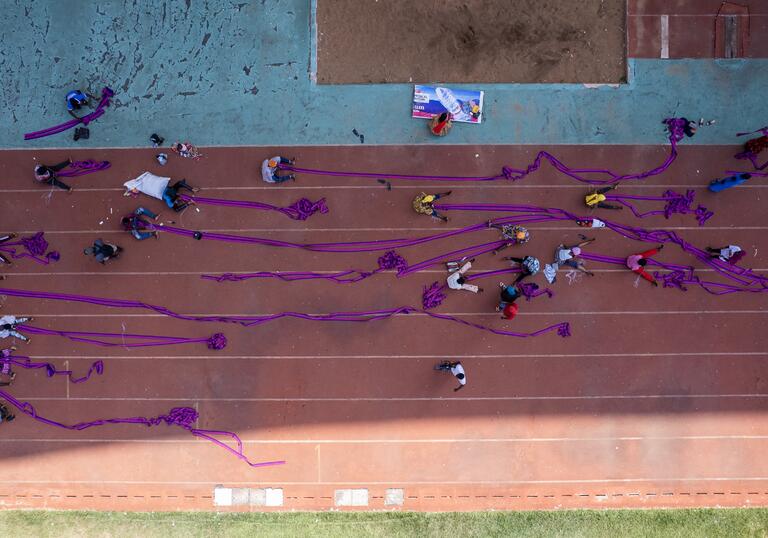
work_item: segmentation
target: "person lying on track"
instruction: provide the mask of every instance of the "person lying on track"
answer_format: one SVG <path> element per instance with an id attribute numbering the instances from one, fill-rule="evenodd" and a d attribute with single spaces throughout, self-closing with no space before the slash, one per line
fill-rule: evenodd
<path id="1" fill-rule="evenodd" d="M 653 249 L 640 253 L 629 256 L 626 261 L 627 267 L 649 282 L 654 286 L 658 286 L 658 283 L 652 275 L 645 271 L 645 267 L 647 264 L 647 259 L 657 254 L 662 249 L 664 245 L 660 245 Z"/>
<path id="2" fill-rule="evenodd" d="M 94 256 L 97 262 L 101 263 L 103 266 L 110 259 L 118 257 L 123 249 L 119 246 L 104 242 L 100 237 L 94 241 L 93 246 L 84 249 L 84 254 L 90 256 Z"/>

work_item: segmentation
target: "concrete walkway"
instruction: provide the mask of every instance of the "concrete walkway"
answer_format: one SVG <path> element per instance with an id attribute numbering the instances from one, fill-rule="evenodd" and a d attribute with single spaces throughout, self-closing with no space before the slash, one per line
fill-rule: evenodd
<path id="1" fill-rule="evenodd" d="M 507 144 L 650 144 L 663 142 L 662 118 L 671 114 L 718 120 L 687 143 L 710 144 L 735 143 L 734 132 L 755 129 L 767 123 L 768 118 L 755 115 L 764 109 L 764 90 L 768 82 L 768 60 L 630 60 L 629 83 L 618 88 L 587 88 L 581 85 L 482 85 L 486 92 L 485 121 L 481 126 L 458 125 L 444 141 L 427 136 L 424 120 L 410 119 L 411 85 L 317 86 L 312 80 L 312 6 L 307 0 L 232 1 L 200 0 L 144 2 L 59 0 L 9 0 L 4 7 L 5 24 L 0 32 L 0 75 L 5 106 L 0 111 L 0 147 L 128 147 L 148 145 L 148 135 L 157 131 L 169 141 L 186 138 L 199 145 L 303 145 L 360 143 L 352 129 L 364 135 L 366 144 L 440 143 Z M 23 142 L 23 134 L 67 121 L 63 95 L 77 86 L 97 93 L 104 84 L 116 91 L 114 105 L 91 128 L 91 140 L 73 142 L 72 131 L 31 142 Z"/>

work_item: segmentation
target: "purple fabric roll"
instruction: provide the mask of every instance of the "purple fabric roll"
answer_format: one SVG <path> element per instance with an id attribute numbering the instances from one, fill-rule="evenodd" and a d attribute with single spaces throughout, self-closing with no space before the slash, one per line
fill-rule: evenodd
<path id="1" fill-rule="evenodd" d="M 73 161 L 66 169 L 57 172 L 57 176 L 62 177 L 76 177 L 93 173 L 110 168 L 112 163 L 105 161 L 83 160 L 85 161 Z"/>
<path id="2" fill-rule="evenodd" d="M 195 338 L 160 336 L 120 333 L 110 333 L 54 330 L 31 326 L 26 324 L 18 325 L 20 330 L 31 334 L 42 335 L 61 336 L 74 341 L 105 347 L 148 347 L 205 342 L 209 348 L 218 350 L 225 348 L 227 341 L 223 334 L 217 333 L 208 338 Z M 117 343 L 106 339 L 117 339 Z"/>
<path id="3" fill-rule="evenodd" d="M 539 152 L 533 162 L 524 169 L 516 169 L 507 166 L 503 167 L 501 174 L 493 176 L 450 176 L 428 175 L 388 174 L 379 173 L 332 171 L 297 167 L 287 164 L 278 164 L 279 168 L 302 174 L 342 177 L 355 177 L 381 179 L 396 179 L 420 181 L 454 181 L 458 182 L 477 181 L 494 181 L 504 179 L 512 181 L 517 181 L 524 178 L 540 168 L 541 164 L 545 161 L 549 162 L 556 170 L 577 181 L 588 184 L 598 185 L 615 183 L 621 181 L 641 180 L 661 173 L 668 169 L 677 157 L 677 143 L 682 140 L 685 123 L 681 118 L 667 118 L 663 122 L 668 126 L 671 151 L 666 160 L 658 167 L 641 173 L 631 174 L 618 174 L 607 169 L 591 168 L 570 168 L 546 151 Z M 586 175 L 596 175 L 607 176 L 607 179 L 597 179 L 586 177 Z"/>
<path id="4" fill-rule="evenodd" d="M 46 265 L 52 262 L 58 261 L 61 255 L 56 251 L 46 252 L 48 248 L 48 243 L 44 238 L 44 232 L 39 232 L 31 236 L 22 237 L 17 241 L 8 241 L 0 244 L 0 252 L 7 254 L 14 259 L 29 258 L 39 263 Z M 23 247 L 27 252 L 18 253 L 15 247 Z"/>
<path id="5" fill-rule="evenodd" d="M 413 314 L 423 314 L 433 318 L 449 321 L 503 336 L 526 337 L 536 336 L 556 329 L 561 336 L 570 331 L 562 328 L 568 323 L 559 323 L 531 333 L 522 333 L 495 329 L 447 315 L 438 314 L 408 306 L 372 311 L 335 312 L 327 314 L 310 314 L 298 312 L 284 312 L 276 314 L 253 316 L 195 316 L 179 314 L 166 308 L 137 301 L 120 300 L 58 293 L 0 288 L 0 293 L 8 296 L 79 302 L 104 306 L 148 309 L 174 318 L 194 321 L 235 323 L 245 326 L 255 326 L 286 318 L 328 322 L 367 322 L 386 319 L 398 316 Z M 168 345 L 184 343 L 206 342 L 213 347 L 217 335 L 208 339 L 197 339 L 173 337 L 82 332 L 66 332 L 21 325 L 19 327 L 33 334 L 53 334 L 63 336 L 73 340 L 97 345 L 115 347 L 134 347 Z M 118 338 L 153 339 L 149 342 L 140 342 L 127 344 L 117 343 L 89 338 L 94 337 Z"/>
<path id="6" fill-rule="evenodd" d="M 25 134 L 23 139 L 28 140 L 35 139 L 57 134 L 72 128 L 80 124 L 86 125 L 102 116 L 106 108 L 110 103 L 110 98 L 114 96 L 114 92 L 106 86 L 102 91 L 102 97 L 96 109 L 92 112 L 78 119 L 74 119 L 59 125 L 35 132 Z"/>
<path id="7" fill-rule="evenodd" d="M 329 211 L 324 197 L 315 202 L 313 202 L 306 198 L 302 198 L 287 207 L 282 207 L 260 202 L 231 200 L 212 198 L 206 198 L 181 194 L 180 198 L 187 201 L 193 201 L 198 204 L 219 206 L 278 211 L 295 220 L 306 220 L 311 216 L 318 212 L 326 214 Z"/>

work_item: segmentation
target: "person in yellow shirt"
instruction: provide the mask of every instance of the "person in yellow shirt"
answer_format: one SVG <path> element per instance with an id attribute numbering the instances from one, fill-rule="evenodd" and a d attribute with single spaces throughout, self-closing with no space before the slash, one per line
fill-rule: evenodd
<path id="1" fill-rule="evenodd" d="M 447 217 L 439 215 L 433 206 L 434 202 L 442 197 L 449 196 L 452 191 L 448 191 L 443 193 L 431 194 L 421 193 L 415 197 L 412 203 L 413 209 L 418 213 L 428 215 L 446 222 L 449 221 Z"/>
<path id="2" fill-rule="evenodd" d="M 588 208 L 593 209 L 598 208 L 619 210 L 623 209 L 623 206 L 613 204 L 609 204 L 604 201 L 608 198 L 604 194 L 618 187 L 618 183 L 607 187 L 594 190 L 585 196 L 585 203 Z"/>

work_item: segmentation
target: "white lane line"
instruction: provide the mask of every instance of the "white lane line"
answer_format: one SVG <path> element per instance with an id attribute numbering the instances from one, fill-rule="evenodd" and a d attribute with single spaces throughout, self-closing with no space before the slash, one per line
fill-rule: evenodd
<path id="1" fill-rule="evenodd" d="M 660 51 L 660 58 L 665 59 L 669 59 L 669 15 L 665 14 L 660 16 L 660 40 L 661 44 Z"/>
<path id="2" fill-rule="evenodd" d="M 225 273 L 242 274 L 258 272 L 258 269 L 238 270 L 220 270 L 200 271 L 163 271 L 162 273 L 137 271 L 131 272 L 96 271 L 92 272 L 47 272 L 23 273 L 5 272 L 4 274 L 10 276 L 30 277 L 41 276 L 146 276 L 150 275 L 156 277 L 186 275 L 197 276 L 205 274 L 221 274 Z M 604 269 L 594 268 L 591 272 L 600 273 L 627 273 L 627 269 Z M 447 274 L 445 270 L 436 270 L 428 269 L 419 272 L 419 274 L 439 274 L 443 275 Z M 318 270 L 312 272 L 323 274 L 332 274 L 346 270 L 349 268 L 344 269 L 328 270 Z M 714 269 L 696 268 L 696 273 L 712 273 L 716 272 Z M 768 268 L 752 268 L 752 272 L 768 272 Z M 380 272 L 383 274 L 396 274 L 396 270 L 388 270 Z M 272 270 L 272 272 L 279 273 L 291 272 L 293 270 Z"/>
<path id="3" fill-rule="evenodd" d="M 476 185 L 465 185 L 451 184 L 451 190 L 469 189 L 473 190 L 484 189 L 519 189 L 523 188 L 532 189 L 572 189 L 587 190 L 588 186 L 581 184 L 549 184 L 517 183 L 513 185 L 509 183 L 491 184 L 487 182 L 472 182 Z M 372 178 L 361 178 L 365 180 L 369 180 L 375 183 L 364 185 L 325 185 L 283 186 L 279 187 L 279 191 L 334 190 L 340 190 L 379 189 L 385 192 L 387 191 Z M 707 185 L 699 184 L 633 184 L 624 186 L 624 191 L 635 189 L 703 188 Z M 276 187 L 246 186 L 227 186 L 223 187 L 205 187 L 201 192 L 201 197 L 206 197 L 206 193 L 214 191 L 274 191 Z M 405 190 L 434 189 L 436 184 L 415 184 L 409 183 L 401 185 L 392 184 L 392 190 Z M 0 189 L 0 194 L 25 193 L 46 194 L 49 190 L 33 189 Z M 124 192 L 124 189 L 112 188 L 77 188 L 76 192 L 80 193 L 85 192 Z M 739 189 L 755 189 L 768 188 L 768 184 L 754 184 L 750 185 L 740 185 Z M 65 193 L 54 191 L 54 194 L 60 194 L 63 198 Z M 395 177 L 392 181 L 398 181 Z"/>
<path id="4" fill-rule="evenodd" d="M 107 277 L 120 276 L 152 276 L 156 277 L 171 276 L 199 276 L 205 274 L 222 274 L 226 273 L 241 274 L 258 272 L 258 270 L 251 269 L 249 270 L 222 270 L 200 271 L 165 271 L 161 273 L 153 272 L 111 272 L 100 271 L 92 272 L 51 272 L 19 273 L 7 272 L 2 274 L 10 276 L 25 277 L 48 276 L 103 276 Z M 627 273 L 627 269 L 601 269 L 595 268 L 590 270 L 595 273 Z M 438 274 L 445 275 L 447 271 L 441 270 L 422 270 L 418 274 Z M 343 269 L 314 271 L 312 272 L 323 274 L 332 274 L 347 270 L 347 268 Z M 713 269 L 696 268 L 696 273 L 712 273 L 717 272 Z M 768 268 L 752 268 L 752 272 L 768 272 Z M 395 270 L 380 271 L 383 274 L 396 274 Z M 279 270 L 271 272 L 280 273 L 290 272 L 293 270 Z M 268 280 L 272 277 L 266 277 L 261 280 Z M 257 282 L 258 279 L 251 279 Z M 659 272 L 667 272 L 663 270 Z"/>
<path id="5" fill-rule="evenodd" d="M 768 441 L 768 436 L 754 435 L 711 435 L 709 436 L 644 436 L 563 438 L 491 438 L 469 439 L 456 438 L 432 439 L 277 439 L 266 440 L 262 439 L 240 439 L 244 444 L 261 445 L 269 445 L 362 444 L 446 444 L 461 443 L 465 444 L 476 443 L 549 443 L 572 442 L 576 443 L 605 442 L 666 441 L 717 440 L 747 440 Z M 120 443 L 143 444 L 197 444 L 199 439 L 122 439 L 116 438 L 80 439 L 32 438 L 16 439 L 0 438 L 0 443 L 37 443 L 41 442 L 52 443 L 99 443 L 103 444 Z M 235 446 L 235 442 L 222 439 L 223 443 Z"/>
<path id="6" fill-rule="evenodd" d="M 444 359 L 446 355 L 400 355 L 391 355 L 236 355 L 227 356 L 217 355 L 190 355 L 158 356 L 109 355 L 106 359 L 155 360 L 189 360 L 214 360 L 218 361 L 246 359 L 251 360 L 320 360 L 343 359 L 363 360 L 368 359 Z M 682 357 L 732 357 L 743 356 L 747 357 L 768 355 L 768 352 L 689 352 L 645 353 L 599 353 L 581 354 L 577 353 L 557 354 L 454 354 L 450 356 L 461 359 L 494 359 L 498 358 L 509 359 L 540 358 L 613 358 Z M 62 355 L 30 355 L 32 359 L 48 360 L 61 359 Z M 69 359 L 93 360 L 93 356 L 68 356 Z"/>
<path id="7" fill-rule="evenodd" d="M 602 400 L 644 400 L 677 399 L 759 399 L 768 398 L 768 393 L 764 394 L 678 394 L 656 395 L 606 395 L 584 396 L 509 396 L 487 397 L 371 397 L 339 398 L 201 398 L 195 397 L 195 401 L 206 402 L 392 402 L 437 401 L 447 402 L 458 401 L 549 401 Z M 111 401 L 150 402 L 171 401 L 175 402 L 189 400 L 185 396 L 171 398 L 165 397 L 79 397 L 68 398 L 54 397 L 18 396 L 20 400 L 37 401 Z"/>
<path id="8" fill-rule="evenodd" d="M 728 315 L 739 314 L 743 315 L 768 314 L 768 309 L 764 310 L 702 310 L 680 311 L 662 311 L 658 310 L 648 311 L 563 311 L 525 312 L 519 315 L 526 316 L 541 316 L 564 315 L 574 316 L 597 315 L 690 315 Z M 36 318 L 99 318 L 103 317 L 132 318 L 165 318 L 170 316 L 158 313 L 92 314 L 61 314 L 17 313 L 16 316 L 23 316 L 32 315 Z M 233 317 L 266 316 L 274 314 L 215 313 L 185 313 L 186 316 L 203 317 Z M 442 315 L 468 317 L 498 317 L 498 313 L 476 312 L 438 312 Z M 416 312 L 408 314 L 398 314 L 393 317 L 431 317 L 424 313 Z M 306 313 L 310 315 L 325 315 L 321 313 Z"/>
<path id="9" fill-rule="evenodd" d="M 534 480 L 496 480 L 490 481 L 478 480 L 456 481 L 402 481 L 398 480 L 354 482 L 336 481 L 323 482 L 309 481 L 291 481 L 259 482 L 260 487 L 265 487 L 286 485 L 299 486 L 340 485 L 416 485 L 501 485 L 548 484 L 552 485 L 561 484 L 597 484 L 661 482 L 691 482 L 768 481 L 768 477 L 693 477 L 673 478 L 663 477 L 613 479 Z M 0 484 L 107 484 L 130 485 L 204 485 L 212 487 L 218 484 L 222 481 L 151 481 L 129 480 L 0 480 Z M 227 481 L 227 485 L 251 487 L 254 481 L 247 482 Z"/>
<path id="10" fill-rule="evenodd" d="M 210 233 L 267 233 L 278 232 L 305 233 L 309 231 L 314 232 L 330 233 L 377 232 L 414 232 L 435 231 L 448 232 L 460 230 L 462 228 L 380 228 L 298 228 L 239 228 L 213 229 L 203 228 Z M 715 227 L 709 226 L 705 227 L 693 226 L 664 226 L 664 230 L 678 230 L 701 231 L 724 230 L 732 231 L 737 230 L 768 230 L 768 226 L 731 226 Z M 126 234 L 125 230 L 88 229 L 90 230 L 57 230 L 45 231 L 50 235 L 58 234 L 62 235 L 89 234 L 97 233 L 106 234 Z M 562 232 L 585 229 L 572 226 L 548 227 L 538 227 L 534 225 L 527 226 L 529 229 L 539 231 L 555 231 Z M 18 234 L 33 234 L 40 230 L 20 230 Z M 351 254 L 362 254 L 356 251 Z M 414 237 L 404 239 L 415 239 Z"/>

